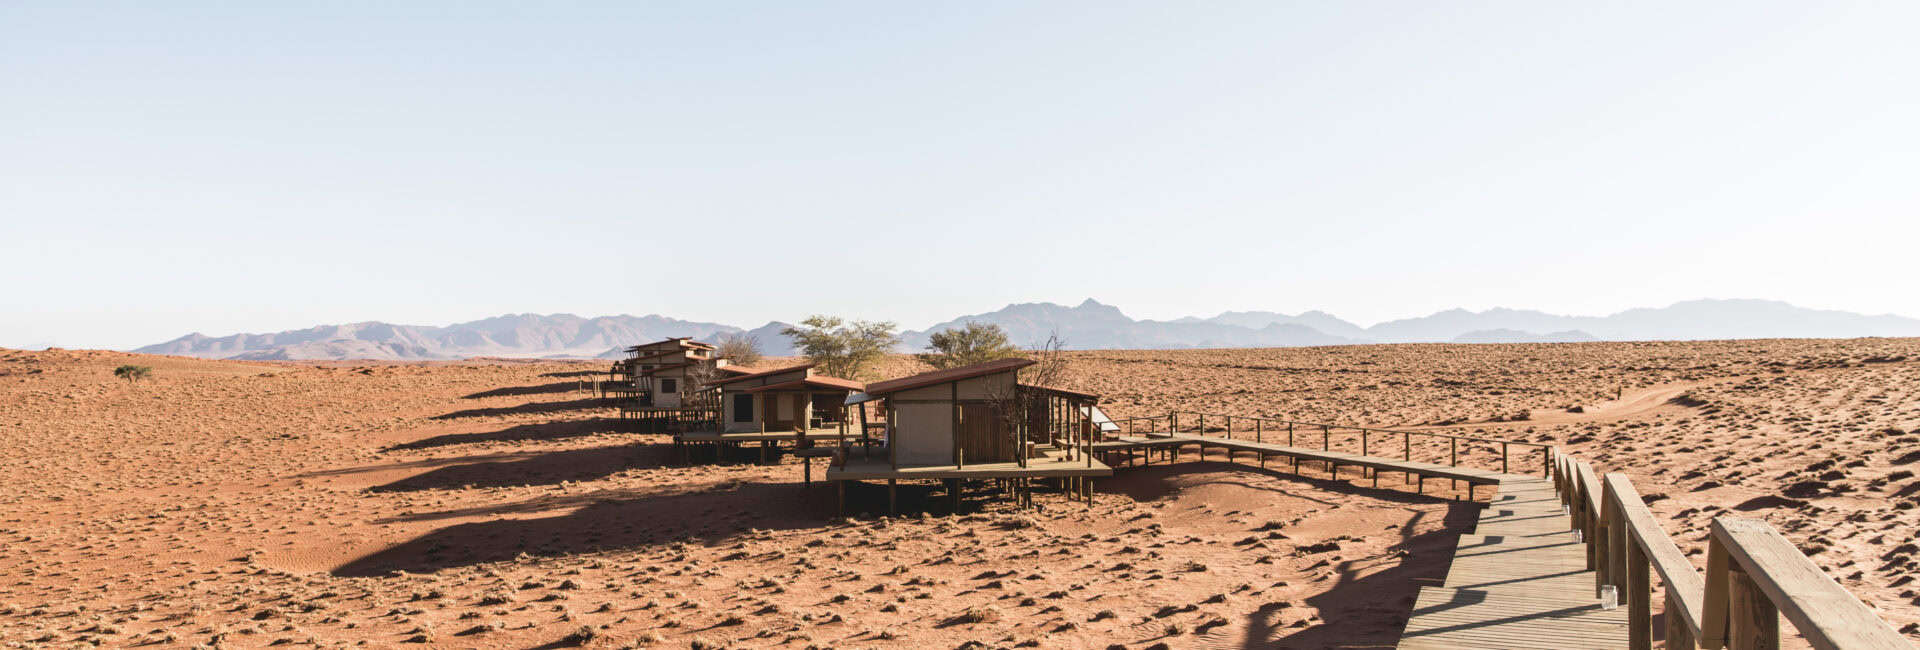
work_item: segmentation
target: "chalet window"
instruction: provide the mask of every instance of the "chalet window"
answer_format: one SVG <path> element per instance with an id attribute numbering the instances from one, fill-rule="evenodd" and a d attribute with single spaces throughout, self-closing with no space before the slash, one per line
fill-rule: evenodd
<path id="1" fill-rule="evenodd" d="M 661 378 L 661 391 L 664 393 L 674 393 L 678 392 L 676 379 L 670 378 Z"/>
<path id="2" fill-rule="evenodd" d="M 733 417 L 733 421 L 738 422 L 751 422 L 754 418 L 754 408 L 753 395 L 747 394 L 735 395 L 733 404 L 734 410 Z"/>

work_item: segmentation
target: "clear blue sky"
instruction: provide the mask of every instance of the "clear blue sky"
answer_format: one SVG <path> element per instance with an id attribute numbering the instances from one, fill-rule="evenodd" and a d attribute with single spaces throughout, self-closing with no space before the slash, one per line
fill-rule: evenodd
<path id="1" fill-rule="evenodd" d="M 509 312 L 657 313 L 750 326 L 822 312 L 920 325 L 1013 302 L 1101 300 L 1150 319 L 1248 309 L 1329 311 L 1363 324 L 1454 307 L 1508 306 L 1589 315 L 1701 297 L 1765 297 L 1815 307 L 1920 315 L 1920 2 L 1575 3 L 1263 2 L 648 3 L 328 3 L 328 8 L 249 8 L 250 3 L 0 3 L 0 346 L 133 347 L 196 331 L 218 335 L 364 320 L 436 325 Z"/>

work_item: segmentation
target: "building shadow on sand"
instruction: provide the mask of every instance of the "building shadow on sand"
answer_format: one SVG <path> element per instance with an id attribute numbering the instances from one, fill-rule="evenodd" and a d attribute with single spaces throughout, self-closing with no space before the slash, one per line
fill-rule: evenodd
<path id="1" fill-rule="evenodd" d="M 550 441 L 621 431 L 621 421 L 616 418 L 591 418 L 582 420 L 571 420 L 519 425 L 496 431 L 475 433 L 447 434 L 389 446 L 386 450 L 416 450 L 474 443 L 497 442 Z"/>
<path id="2" fill-rule="evenodd" d="M 628 444 L 544 452 L 529 452 L 505 454 L 485 454 L 462 458 L 436 460 L 434 469 L 385 484 L 366 488 L 373 492 L 400 492 L 481 487 L 552 485 L 567 481 L 586 481 L 599 479 L 627 469 L 644 469 L 661 467 L 672 461 L 673 453 L 671 445 L 663 444 Z M 365 469 L 378 470 L 383 466 L 373 466 Z"/>
<path id="3" fill-rule="evenodd" d="M 1296 475 L 1276 464 L 1264 469 L 1253 465 L 1221 462 L 1191 462 L 1159 467 L 1127 469 L 1129 476 L 1100 491 L 1146 500 L 1157 498 L 1170 477 L 1193 474 L 1208 475 L 1208 483 L 1230 483 L 1321 503 L 1331 503 L 1314 497 L 1315 493 L 1342 494 L 1405 505 L 1446 505 L 1439 529 L 1413 534 L 1434 514 L 1422 511 L 1400 527 L 1400 539 L 1385 551 L 1401 558 L 1389 568 L 1360 576 L 1360 565 L 1377 566 L 1379 556 L 1343 560 L 1334 564 L 1335 582 L 1304 601 L 1320 613 L 1319 623 L 1300 627 L 1281 627 L 1279 614 L 1293 603 L 1269 603 L 1249 616 L 1244 636 L 1235 646 L 1248 649 L 1344 648 L 1391 647 L 1397 643 L 1420 587 L 1442 585 L 1459 536 L 1472 530 L 1484 504 L 1403 490 L 1399 475 L 1389 473 L 1382 476 L 1380 489 L 1358 484 L 1356 474 L 1344 474 L 1340 481 L 1310 474 Z M 1235 481 L 1235 475 L 1261 475 L 1299 486 L 1299 490 Z"/>
<path id="4" fill-rule="evenodd" d="M 554 394 L 562 394 L 580 391 L 583 384 L 577 380 L 536 385 L 504 387 L 465 395 L 461 399 L 482 399 L 486 398 Z"/>
<path id="5" fill-rule="evenodd" d="M 747 483 L 724 481 L 686 492 L 650 493 L 633 490 L 610 490 L 574 495 L 554 495 L 521 502 L 409 515 L 385 520 L 377 523 L 413 522 L 476 517 L 509 517 L 563 510 L 567 513 L 548 517 L 508 518 L 448 526 L 339 566 L 331 573 L 345 577 L 381 576 L 396 571 L 426 573 L 516 559 L 522 555 L 552 557 L 672 543 L 723 540 L 754 530 L 775 532 L 823 526 L 823 519 L 808 511 L 816 496 L 791 483 Z"/>
<path id="6" fill-rule="evenodd" d="M 497 407 L 466 409 L 435 416 L 434 420 L 442 420 L 475 417 L 527 414 L 544 414 L 586 409 L 610 408 L 617 404 L 615 400 L 608 398 L 581 398 L 581 399 L 547 402 L 532 402 L 510 407 Z"/>

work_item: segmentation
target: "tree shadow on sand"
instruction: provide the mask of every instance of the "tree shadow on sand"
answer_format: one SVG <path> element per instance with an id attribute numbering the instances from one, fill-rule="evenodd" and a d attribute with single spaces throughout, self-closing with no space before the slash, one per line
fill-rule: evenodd
<path id="1" fill-rule="evenodd" d="M 537 385 L 505 387 L 465 395 L 461 399 L 481 399 L 485 398 L 551 394 L 561 394 L 580 391 L 583 385 L 578 381 L 565 381 Z M 587 390 L 591 390 L 590 385 Z"/>
<path id="2" fill-rule="evenodd" d="M 439 420 L 505 415 L 554 413 L 573 410 L 604 408 L 611 408 L 617 404 L 616 400 L 609 398 L 583 398 L 571 400 L 552 402 L 533 402 L 511 407 L 498 407 L 467 409 L 436 416 L 432 419 Z"/>
<path id="3" fill-rule="evenodd" d="M 333 570 L 333 575 L 347 577 L 383 576 L 394 571 L 426 573 L 481 564 L 513 560 L 522 554 L 551 557 L 687 541 L 713 541 L 727 539 L 752 530 L 773 531 L 820 528 L 825 524 L 810 511 L 821 491 L 808 492 L 791 483 L 760 484 L 723 481 L 690 490 L 664 493 L 635 490 L 606 490 L 584 494 L 548 496 L 521 502 L 412 515 L 385 520 L 378 523 L 492 516 L 509 516 L 560 510 L 569 512 L 549 517 L 503 519 L 451 525 L 352 561 Z"/>
<path id="4" fill-rule="evenodd" d="M 519 425 L 492 432 L 441 435 L 389 446 L 386 450 L 417 450 L 463 444 L 489 442 L 511 442 L 556 440 L 621 431 L 621 421 L 616 418 L 592 418 L 581 420 L 575 420 Z"/>

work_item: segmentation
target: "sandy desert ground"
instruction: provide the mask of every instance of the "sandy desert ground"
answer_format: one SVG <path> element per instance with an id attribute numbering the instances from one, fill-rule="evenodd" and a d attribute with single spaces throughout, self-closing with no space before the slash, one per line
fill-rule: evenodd
<path id="1" fill-rule="evenodd" d="M 611 406 L 576 388 L 605 363 L 482 361 L 414 364 L 225 362 L 104 352 L 0 350 L 0 644 L 9 647 L 129 646 L 620 647 L 1381 647 L 1393 644 L 1417 588 L 1444 576 L 1455 536 L 1469 529 L 1477 506 L 1431 489 L 1425 494 L 1221 461 L 1126 470 L 1101 484 L 1094 507 L 1048 495 L 1024 512 L 981 495 L 950 516 L 941 500 L 907 490 L 904 517 L 830 517 L 827 490 L 804 491 L 797 459 L 679 466 L 664 436 L 617 432 Z M 1247 350 L 1073 352 L 1070 386 L 1101 393 L 1116 418 L 1186 410 L 1436 430 L 1556 444 L 1635 481 L 1685 551 L 1703 565 L 1706 523 L 1723 514 L 1767 518 L 1912 639 L 1920 640 L 1920 587 L 1914 584 L 1920 515 L 1920 339 L 1527 345 L 1419 345 Z M 111 369 L 129 361 L 154 366 L 154 377 L 136 386 L 114 379 Z M 881 490 L 853 490 L 854 510 L 883 508 Z M 883 377 L 914 373 L 917 363 L 903 356 L 884 363 Z M 1489 449 L 1467 449 L 1469 462 L 1486 462 Z"/>

